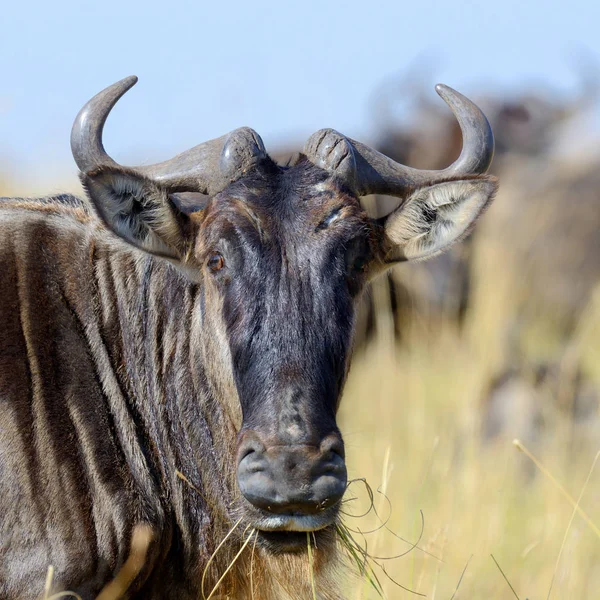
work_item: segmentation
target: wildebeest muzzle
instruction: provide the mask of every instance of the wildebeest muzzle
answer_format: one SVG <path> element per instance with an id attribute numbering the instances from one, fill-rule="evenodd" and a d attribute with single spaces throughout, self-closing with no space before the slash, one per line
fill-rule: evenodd
<path id="1" fill-rule="evenodd" d="M 247 430 L 241 433 L 238 449 L 238 482 L 241 493 L 251 504 L 265 513 L 264 523 L 258 525 L 263 529 L 297 531 L 311 531 L 330 525 L 332 509 L 338 504 L 346 490 L 347 476 L 342 439 L 337 432 L 329 434 L 315 443 L 281 443 L 276 439 L 264 439 L 257 431 Z"/>

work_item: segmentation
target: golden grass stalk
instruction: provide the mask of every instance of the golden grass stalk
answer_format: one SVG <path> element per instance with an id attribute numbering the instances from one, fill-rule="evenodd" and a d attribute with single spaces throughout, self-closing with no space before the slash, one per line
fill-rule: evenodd
<path id="1" fill-rule="evenodd" d="M 251 596 L 252 600 L 255 598 L 254 593 L 253 570 L 255 552 L 258 535 L 258 530 L 255 529 L 255 534 L 254 541 L 252 549 L 250 564 L 250 586 Z"/>
<path id="2" fill-rule="evenodd" d="M 227 540 L 233 533 L 237 528 L 243 519 L 241 517 L 231 528 L 221 541 L 209 559 L 205 567 L 202 578 L 201 583 L 201 589 L 203 600 L 207 600 L 205 593 L 205 581 L 208 570 L 211 564 L 216 556 Z"/>
<path id="3" fill-rule="evenodd" d="M 131 548 L 128 558 L 115 577 L 112 582 L 105 586 L 96 600 L 117 600 L 123 596 L 131 584 L 139 574 L 146 563 L 147 553 L 153 538 L 153 532 L 151 527 L 146 524 L 140 524 L 135 527 L 132 535 Z"/>
<path id="4" fill-rule="evenodd" d="M 218 588 L 243 552 L 246 547 L 250 541 L 256 530 L 253 528 L 240 549 L 223 573 L 213 588 L 206 600 L 210 600 L 213 596 Z M 245 531 L 247 531 L 247 527 Z"/>
<path id="5" fill-rule="evenodd" d="M 454 600 L 455 597 L 459 589 L 463 579 L 471 560 L 473 557 L 473 555 L 471 555 L 466 564 L 461 574 L 456 587 L 450 599 L 450 600 Z"/>
<path id="6" fill-rule="evenodd" d="M 197 487 L 193 485 L 189 479 L 180 471 L 176 469 L 175 473 L 178 478 L 184 482 L 192 489 L 204 500 L 208 502 L 207 498 L 203 495 Z"/>
<path id="7" fill-rule="evenodd" d="M 600 455 L 600 450 L 595 456 L 590 469 L 581 490 L 576 504 L 573 508 L 570 519 L 565 532 L 557 558 L 548 593 L 547 600 L 551 599 L 550 598 L 555 578 L 563 551 L 565 546 L 569 531 L 570 531 L 574 518 L 578 511 L 578 509 L 595 467 Z"/>
<path id="8" fill-rule="evenodd" d="M 69 591 L 65 591 L 54 594 L 50 596 L 54 575 L 54 569 L 53 565 L 48 566 L 47 574 L 45 584 L 43 600 L 57 600 L 61 598 L 73 597 L 77 600 L 83 600 L 77 593 Z"/>
<path id="9" fill-rule="evenodd" d="M 586 513 L 581 508 L 578 501 L 576 502 L 573 498 L 554 476 L 550 472 L 522 443 L 522 442 L 516 439 L 512 441 L 516 448 L 528 456 L 536 466 L 557 488 L 567 500 L 578 514 L 579 514 L 596 535 L 600 538 L 600 530 Z"/>
<path id="10" fill-rule="evenodd" d="M 494 554 L 490 554 L 491 557 L 500 572 L 517 600 L 521 600 L 520 599 L 514 588 L 506 575 L 493 555 Z"/>
<path id="11" fill-rule="evenodd" d="M 48 600 L 48 599 L 51 589 L 53 578 L 54 573 L 54 569 L 53 565 L 49 565 L 47 572 L 46 581 L 45 583 L 44 594 L 43 600 Z"/>
<path id="12" fill-rule="evenodd" d="M 308 531 L 306 532 L 307 540 L 307 548 L 309 567 L 309 573 L 310 577 L 313 600 L 317 600 L 315 579 L 314 574 L 314 563 L 312 549 L 310 539 L 310 532 Z"/>

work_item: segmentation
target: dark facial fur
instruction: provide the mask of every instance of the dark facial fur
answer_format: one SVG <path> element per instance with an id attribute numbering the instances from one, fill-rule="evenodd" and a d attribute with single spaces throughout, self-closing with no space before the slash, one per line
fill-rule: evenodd
<path id="1" fill-rule="evenodd" d="M 312 527 L 325 527 L 333 521 L 345 480 L 343 441 L 334 419 L 350 359 L 355 305 L 366 280 L 368 266 L 375 256 L 372 240 L 376 226 L 367 217 L 356 198 L 319 169 L 304 161 L 292 168 L 283 170 L 270 163 L 263 164 L 256 173 L 239 181 L 214 198 L 203 215 L 194 256 L 203 269 L 203 281 L 210 306 L 206 319 L 221 330 L 218 336 L 227 342 L 235 386 L 243 417 L 237 445 L 238 474 L 242 495 L 250 501 L 241 506 L 257 526 L 272 526 L 271 513 L 282 515 L 277 527 L 299 527 L 298 523 L 283 522 L 288 514 L 304 516 L 319 513 L 320 521 L 315 525 L 312 517 L 304 519 Z M 260 479 L 247 473 L 261 472 Z M 298 494 L 299 489 L 306 490 L 303 497 Z"/>
<path id="2" fill-rule="evenodd" d="M 335 428 L 335 410 L 345 377 L 347 360 L 351 344 L 354 304 L 365 280 L 365 266 L 372 254 L 370 243 L 371 225 L 356 199 L 337 187 L 323 172 L 306 162 L 291 170 L 279 171 L 275 176 L 261 181 L 260 174 L 244 179 L 217 196 L 208 208 L 199 233 L 195 256 L 200 264 L 205 264 L 215 252 L 223 257 L 225 266 L 215 274 L 205 268 L 206 286 L 215 286 L 222 300 L 222 318 L 230 348 L 235 378 L 244 417 L 244 426 L 263 426 L 275 433 L 289 424 L 290 413 L 279 405 L 282 396 L 302 396 L 307 401 L 306 414 L 296 416 L 309 438 L 314 427 L 316 436 Z M 275 422 L 266 416 L 274 414 L 283 421 Z"/>

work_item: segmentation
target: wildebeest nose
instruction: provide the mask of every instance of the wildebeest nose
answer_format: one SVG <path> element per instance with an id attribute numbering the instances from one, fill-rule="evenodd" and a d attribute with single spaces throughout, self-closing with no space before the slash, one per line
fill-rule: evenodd
<path id="1" fill-rule="evenodd" d="M 241 445 L 239 449 L 238 482 L 241 493 L 252 505 L 269 512 L 279 514 L 302 515 L 315 514 L 337 503 L 344 494 L 347 481 L 347 474 L 341 442 L 337 436 L 329 436 L 318 447 L 306 445 L 274 445 L 267 448 L 255 439 Z"/>

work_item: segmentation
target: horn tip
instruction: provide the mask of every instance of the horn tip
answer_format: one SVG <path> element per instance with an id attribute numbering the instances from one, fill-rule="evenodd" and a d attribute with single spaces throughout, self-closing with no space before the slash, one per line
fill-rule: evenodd
<path id="1" fill-rule="evenodd" d="M 449 86 L 442 83 L 439 83 L 435 85 L 435 90 L 440 97 L 445 98 L 443 97 L 449 93 L 457 93 L 454 89 Z"/>
<path id="2" fill-rule="evenodd" d="M 103 164 L 116 164 L 106 153 L 102 144 L 102 132 L 106 118 L 118 100 L 132 87 L 137 83 L 138 79 L 134 74 L 122 79 L 101 91 L 85 104 L 76 117 L 71 132 L 71 148 L 75 161 L 82 172 L 86 173 Z"/>
<path id="3" fill-rule="evenodd" d="M 139 80 L 137 76 L 135 75 L 131 75 L 127 77 L 126 77 L 119 82 L 120 85 L 127 88 L 127 90 L 134 86 L 138 81 Z"/>

